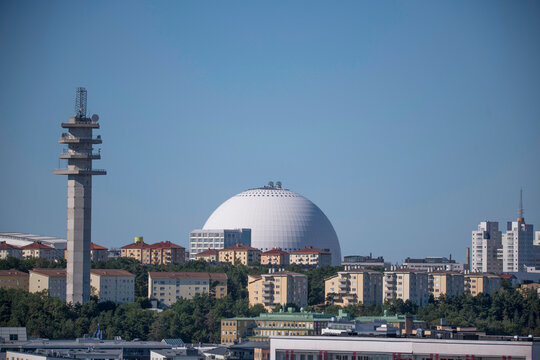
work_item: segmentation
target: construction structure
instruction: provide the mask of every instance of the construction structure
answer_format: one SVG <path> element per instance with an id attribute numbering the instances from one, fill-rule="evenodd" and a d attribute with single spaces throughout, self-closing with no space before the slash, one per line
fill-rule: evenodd
<path id="1" fill-rule="evenodd" d="M 66 299 L 67 303 L 84 303 L 90 299 L 90 262 L 91 226 L 92 175 L 106 175 L 106 171 L 92 168 L 92 161 L 101 158 L 100 151 L 95 152 L 94 145 L 103 143 L 100 136 L 93 137 L 93 129 L 99 129 L 98 116 L 93 114 L 90 118 L 86 115 L 87 92 L 85 88 L 78 88 L 76 94 L 75 109 L 76 117 L 71 117 L 67 123 L 63 122 L 61 126 L 69 132 L 62 133 L 59 143 L 68 145 L 59 158 L 67 160 L 67 168 L 55 170 L 54 174 L 68 176 L 67 236 L 67 268 Z"/>

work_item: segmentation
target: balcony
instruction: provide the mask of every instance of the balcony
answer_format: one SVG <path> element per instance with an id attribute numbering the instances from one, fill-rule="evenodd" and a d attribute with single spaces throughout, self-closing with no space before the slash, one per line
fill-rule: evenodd
<path id="1" fill-rule="evenodd" d="M 273 294 L 271 293 L 266 293 L 262 294 L 262 297 L 265 298 L 269 298 L 273 297 Z"/>
<path id="2" fill-rule="evenodd" d="M 341 283 L 347 283 L 348 281 L 348 279 L 346 278 L 340 278 L 338 281 Z"/>
<path id="3" fill-rule="evenodd" d="M 349 292 L 345 290 L 340 290 L 339 289 L 338 294 L 343 294 L 341 295 L 346 294 Z"/>
<path id="4" fill-rule="evenodd" d="M 76 137 L 72 135 L 67 133 L 63 133 L 61 139 L 58 140 L 59 143 L 64 144 L 73 144 L 84 143 L 97 144 L 101 144 L 102 142 L 101 136 L 99 135 L 96 137 Z"/>
<path id="5" fill-rule="evenodd" d="M 107 174 L 106 170 L 102 169 L 96 169 L 88 168 L 86 169 L 77 168 L 73 169 L 57 169 L 53 171 L 54 174 L 59 175 L 105 175 Z"/>
<path id="6" fill-rule="evenodd" d="M 339 283 L 338 288 L 343 289 L 345 289 L 349 286 L 346 284 L 340 284 Z"/>
<path id="7" fill-rule="evenodd" d="M 101 157 L 100 153 L 80 153 L 67 151 L 59 155 L 60 160 L 61 159 L 80 159 L 97 160 L 101 159 Z"/>
<path id="8" fill-rule="evenodd" d="M 264 281 L 263 280 L 262 285 L 265 286 L 273 285 L 273 282 L 271 281 Z"/>
<path id="9" fill-rule="evenodd" d="M 273 300 L 271 299 L 263 299 L 262 302 L 264 304 L 272 304 L 273 302 Z"/>
<path id="10" fill-rule="evenodd" d="M 97 121 L 93 121 L 89 118 L 88 121 L 82 119 L 78 119 L 76 123 L 74 118 L 73 117 L 73 122 L 64 123 L 66 122 L 61 123 L 62 128 L 88 128 L 99 129 L 99 124 Z"/>

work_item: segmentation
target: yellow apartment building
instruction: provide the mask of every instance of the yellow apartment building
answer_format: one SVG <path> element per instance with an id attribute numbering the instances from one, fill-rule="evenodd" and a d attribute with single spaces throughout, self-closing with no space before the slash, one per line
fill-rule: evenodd
<path id="1" fill-rule="evenodd" d="M 465 286 L 464 288 L 465 292 L 475 296 L 480 293 L 484 293 L 488 294 L 495 290 L 501 289 L 501 280 L 500 276 L 492 274 L 486 273 L 471 273 L 464 275 L 465 282 Z"/>
<path id="2" fill-rule="evenodd" d="M 308 279 L 307 275 L 283 271 L 260 275 L 248 275 L 248 281 L 249 303 L 252 306 L 258 304 L 262 304 L 267 310 L 271 311 L 278 305 L 294 304 L 301 308 L 307 306 L 307 285 Z"/>
<path id="3" fill-rule="evenodd" d="M 24 259 L 35 258 L 44 258 L 50 261 L 61 258 L 63 254 L 58 250 L 51 246 L 46 245 L 38 242 L 34 242 L 32 243 L 21 247 L 23 254 L 22 254 Z"/>
<path id="4" fill-rule="evenodd" d="M 176 264 L 183 264 L 185 261 L 185 248 L 168 241 L 160 242 L 152 244 L 147 244 L 138 237 L 134 243 L 121 247 L 121 257 L 127 257 L 135 259 L 143 264 L 163 265 Z"/>
<path id="5" fill-rule="evenodd" d="M 325 299 L 333 298 L 330 300 L 334 305 L 346 306 L 360 303 L 365 304 L 375 303 L 376 304 L 382 304 L 383 273 L 377 271 L 360 269 L 346 271 L 340 272 L 336 275 L 325 280 Z"/>
<path id="6" fill-rule="evenodd" d="M 196 260 L 205 260 L 203 261 L 214 263 L 219 261 L 219 250 L 215 249 L 209 249 L 207 250 L 206 250 L 196 254 L 195 257 Z"/>
<path id="7" fill-rule="evenodd" d="M 16 270 L 0 270 L 0 288 L 7 289 L 21 289 L 27 291 L 29 290 L 29 274 L 27 273 Z"/>
<path id="8" fill-rule="evenodd" d="M 34 293 L 46 290 L 49 297 L 50 296 L 57 297 L 64 301 L 66 300 L 66 269 L 36 269 L 36 268 L 29 271 L 29 292 Z"/>
<path id="9" fill-rule="evenodd" d="M 449 271 L 436 271 L 428 274 L 428 285 L 429 293 L 433 295 L 436 300 L 443 294 L 450 297 L 462 294 L 464 291 L 464 275 L 461 273 Z"/>
<path id="10" fill-rule="evenodd" d="M 236 244 L 233 246 L 229 247 L 219 250 L 219 262 L 226 262 L 232 264 L 240 263 L 246 266 L 252 263 L 260 263 L 261 250 L 242 244 Z"/>
<path id="11" fill-rule="evenodd" d="M 148 272 L 148 298 L 155 299 L 166 305 L 172 305 L 180 298 L 190 299 L 194 297 L 198 294 L 203 294 L 207 293 L 219 298 L 227 296 L 227 275 L 223 273 L 191 272 Z"/>
<path id="12" fill-rule="evenodd" d="M 274 248 L 261 254 L 261 265 L 288 265 L 290 262 L 290 254 L 284 251 L 279 248 Z"/>
<path id="13" fill-rule="evenodd" d="M 427 305 L 429 297 L 428 286 L 428 273 L 422 270 L 404 269 L 398 269 L 400 270 L 386 271 L 384 272 L 383 285 L 383 301 L 389 300 L 400 299 L 404 301 L 409 300 L 420 306 Z"/>

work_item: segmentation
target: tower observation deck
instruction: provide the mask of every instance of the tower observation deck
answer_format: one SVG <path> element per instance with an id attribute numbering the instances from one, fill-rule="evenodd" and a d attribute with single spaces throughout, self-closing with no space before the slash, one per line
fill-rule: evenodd
<path id="1" fill-rule="evenodd" d="M 68 131 L 64 132 L 58 142 L 68 146 L 58 158 L 67 160 L 67 167 L 55 170 L 54 174 L 68 176 L 67 237 L 67 262 L 66 301 L 74 304 L 87 302 L 90 297 L 90 267 L 91 221 L 92 175 L 106 175 L 106 171 L 102 169 L 93 169 L 92 160 L 99 160 L 101 156 L 100 151 L 95 152 L 94 145 L 103 143 L 100 136 L 93 137 L 93 129 L 99 129 L 98 116 L 93 114 L 89 119 L 86 114 L 86 99 L 87 93 L 84 88 L 78 88 L 75 106 L 75 117 L 71 117 L 67 123 L 63 122 L 61 126 Z"/>

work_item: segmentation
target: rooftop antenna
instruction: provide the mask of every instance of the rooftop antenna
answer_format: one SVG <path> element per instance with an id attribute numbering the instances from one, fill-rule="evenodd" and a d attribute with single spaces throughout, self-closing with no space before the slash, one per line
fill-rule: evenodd
<path id="1" fill-rule="evenodd" d="M 522 188 L 520 188 L 520 202 L 518 210 L 518 222 L 524 222 L 524 213 L 522 197 Z"/>
<path id="2" fill-rule="evenodd" d="M 75 109 L 76 117 L 79 118 L 85 118 L 86 116 L 87 104 L 87 90 L 83 87 L 78 87 L 76 92 Z"/>

